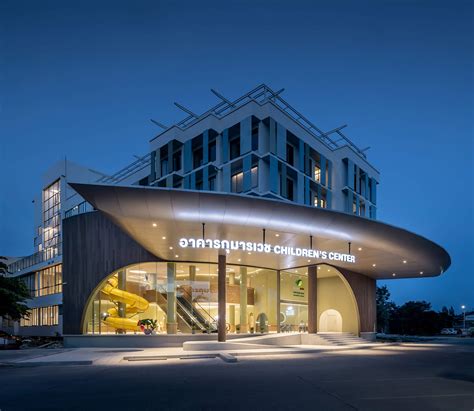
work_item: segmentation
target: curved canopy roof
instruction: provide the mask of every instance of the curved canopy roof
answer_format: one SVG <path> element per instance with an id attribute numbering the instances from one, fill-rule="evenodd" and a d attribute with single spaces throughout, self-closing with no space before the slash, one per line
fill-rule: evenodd
<path id="1" fill-rule="evenodd" d="M 231 250 L 227 255 L 227 263 L 278 269 L 286 269 L 322 263 L 343 267 L 376 279 L 403 278 L 441 275 L 450 265 L 450 257 L 444 249 L 430 240 L 400 228 L 376 221 L 344 213 L 265 198 L 233 194 L 136 186 L 119 186 L 70 183 L 72 187 L 98 210 L 100 210 L 147 250 L 165 260 L 207 262 L 217 262 L 218 250 L 210 248 L 181 248 L 178 241 L 182 238 L 203 239 L 203 227 L 205 239 L 263 242 L 263 229 L 265 229 L 265 243 L 282 246 L 309 248 L 331 251 L 347 254 L 351 242 L 351 254 L 355 256 L 355 262 L 331 261 L 293 255 Z"/>

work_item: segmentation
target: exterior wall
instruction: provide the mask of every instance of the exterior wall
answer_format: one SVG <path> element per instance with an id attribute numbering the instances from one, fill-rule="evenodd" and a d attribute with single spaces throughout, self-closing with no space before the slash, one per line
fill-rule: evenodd
<path id="1" fill-rule="evenodd" d="M 336 310 L 342 315 L 342 332 L 350 332 L 356 335 L 359 333 L 359 322 L 357 306 L 349 290 L 340 277 L 330 277 L 328 278 L 319 278 L 317 281 L 317 314 L 318 332 L 320 329 L 320 318 L 322 313 L 330 308 Z"/>
<path id="2" fill-rule="evenodd" d="M 63 270 L 64 287 L 63 322 L 63 334 L 81 334 L 84 312 L 90 297 L 102 281 L 115 270 L 134 263 L 160 261 L 132 240 L 100 212 L 84 213 L 64 220 L 64 234 L 65 240 Z M 318 323 L 320 314 L 327 309 L 334 309 L 340 312 L 343 318 L 343 331 L 355 333 L 373 331 L 375 320 L 375 281 L 362 275 L 338 269 L 347 282 L 346 285 L 340 277 L 318 278 L 317 303 Z M 277 307 L 277 295 L 265 295 L 266 281 L 276 282 L 276 273 L 270 271 L 271 276 L 254 277 L 251 285 L 265 297 L 260 303 L 267 302 L 266 307 Z M 53 296 L 40 297 L 48 300 L 48 304 Z M 276 315 L 276 311 L 266 313 L 271 316 Z M 42 327 L 29 327 L 32 332 L 34 328 Z M 353 295 L 347 286 L 351 287 Z"/>
<path id="3" fill-rule="evenodd" d="M 356 214 L 368 218 L 376 218 L 376 186 L 379 179 L 378 171 L 370 165 L 364 157 L 347 145 L 334 150 L 315 137 L 270 102 L 261 105 L 254 102 L 249 102 L 220 119 L 210 114 L 184 130 L 172 127 L 151 141 L 150 145 L 152 162 L 149 184 L 162 187 L 232 192 L 231 178 L 235 173 L 243 172 L 242 194 L 259 195 Z M 230 143 L 233 134 L 240 135 L 240 155 L 230 160 Z M 202 162 L 193 165 L 193 150 L 201 145 L 203 151 Z M 209 143 L 216 140 L 216 160 L 211 162 L 208 156 Z M 251 179 L 251 168 L 258 164 L 258 185 L 253 187 Z M 176 152 L 181 152 L 181 167 L 173 167 L 171 155 Z M 311 164 L 317 164 L 321 169 L 321 181 L 316 181 Z M 293 198 L 289 196 L 286 186 L 286 178 L 293 180 Z M 294 158 L 291 165 L 287 155 L 287 143 L 294 148 Z M 208 178 L 216 174 L 215 188 L 209 187 Z M 258 148 L 252 148 L 252 139 L 258 142 Z M 163 162 L 167 158 L 167 165 Z"/>
<path id="4" fill-rule="evenodd" d="M 114 224 L 99 212 L 92 212 L 78 215 L 64 220 L 63 229 L 64 242 L 63 255 L 63 277 L 64 283 L 63 292 L 64 296 L 63 311 L 63 334 L 81 334 L 83 312 L 87 305 L 87 301 L 100 282 L 116 269 L 135 263 L 147 261 L 159 261 L 156 257 L 141 247 Z"/>
<path id="5" fill-rule="evenodd" d="M 360 333 L 371 333 L 376 331 L 376 281 L 369 277 L 343 269 L 338 268 L 338 269 L 347 281 L 353 292 L 356 301 L 359 314 L 360 324 Z"/>

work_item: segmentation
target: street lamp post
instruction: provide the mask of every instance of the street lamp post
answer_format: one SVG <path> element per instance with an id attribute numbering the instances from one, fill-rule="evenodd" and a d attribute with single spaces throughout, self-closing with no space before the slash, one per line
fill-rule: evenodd
<path id="1" fill-rule="evenodd" d="M 465 314 L 465 310 L 466 306 L 464 305 L 462 305 L 461 308 L 463 312 L 463 332 L 465 332 L 466 326 Z"/>

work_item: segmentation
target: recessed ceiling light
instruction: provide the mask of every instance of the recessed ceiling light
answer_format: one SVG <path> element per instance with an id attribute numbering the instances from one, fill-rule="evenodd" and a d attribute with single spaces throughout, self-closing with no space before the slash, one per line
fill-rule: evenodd
<path id="1" fill-rule="evenodd" d="M 327 269 L 328 272 L 330 272 L 330 269 Z"/>
<path id="2" fill-rule="evenodd" d="M 176 254 L 175 257 L 178 258 L 180 256 Z"/>
<path id="3" fill-rule="evenodd" d="M 373 267 L 377 267 L 376 266 L 375 262 L 374 264 L 372 264 Z"/>
<path id="4" fill-rule="evenodd" d="M 248 252 L 248 255 L 251 255 L 251 252 Z"/>
<path id="5" fill-rule="evenodd" d="M 166 240 L 166 237 L 164 236 L 161 238 L 164 240 Z"/>
<path id="6" fill-rule="evenodd" d="M 171 246 L 168 248 L 171 250 L 173 250 L 173 247 Z"/>
<path id="7" fill-rule="evenodd" d="M 360 247 L 359 246 L 358 251 L 362 251 L 362 248 Z"/>
<path id="8" fill-rule="evenodd" d="M 318 270 L 322 268 L 320 267 L 319 265 L 317 268 Z"/>
<path id="9" fill-rule="evenodd" d="M 238 261 L 239 262 L 242 260 L 239 258 Z"/>
<path id="10" fill-rule="evenodd" d="M 312 261 L 308 259 L 307 262 L 308 262 Z"/>
<path id="11" fill-rule="evenodd" d="M 157 224 L 155 223 L 152 224 L 153 227 L 157 227 Z"/>
<path id="12" fill-rule="evenodd" d="M 196 271 L 200 271 L 200 267 L 199 269 L 197 266 Z"/>
<path id="13" fill-rule="evenodd" d="M 423 271 L 420 271 L 420 275 L 423 275 Z"/>
<path id="14" fill-rule="evenodd" d="M 281 236 L 277 233 L 277 234 L 274 235 L 277 237 Z"/>
<path id="15" fill-rule="evenodd" d="M 406 264 L 407 262 L 407 260 L 403 260 L 403 263 Z"/>
<path id="16" fill-rule="evenodd" d="M 395 277 L 396 275 L 396 273 L 392 273 L 392 276 Z"/>

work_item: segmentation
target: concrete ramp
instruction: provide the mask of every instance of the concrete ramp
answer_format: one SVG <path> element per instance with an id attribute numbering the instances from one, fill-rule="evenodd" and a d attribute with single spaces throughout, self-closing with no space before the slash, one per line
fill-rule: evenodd
<path id="1" fill-rule="evenodd" d="M 325 346 L 349 346 L 363 344 L 370 344 L 369 342 L 350 333 L 320 333 L 316 334 L 296 333 L 284 333 L 280 334 L 268 334 L 242 338 L 235 338 L 227 342 L 207 341 L 188 341 L 183 343 L 183 351 L 203 351 L 236 350 L 250 350 L 261 349 L 269 346 L 282 347 L 290 347 L 298 345 Z"/>
<path id="2" fill-rule="evenodd" d="M 284 346 L 301 345 L 301 334 L 297 333 L 290 333 L 288 334 L 267 334 L 255 336 L 254 337 L 238 338 L 226 342 L 208 341 L 190 341 L 183 343 L 183 350 L 188 351 L 198 351 L 221 350 L 243 350 L 247 349 L 251 350 L 264 348 L 264 346 Z"/>

